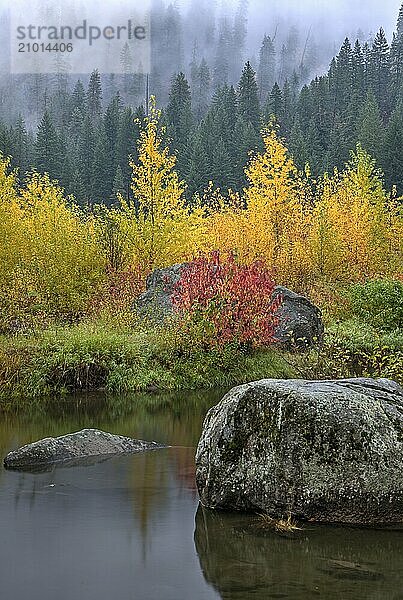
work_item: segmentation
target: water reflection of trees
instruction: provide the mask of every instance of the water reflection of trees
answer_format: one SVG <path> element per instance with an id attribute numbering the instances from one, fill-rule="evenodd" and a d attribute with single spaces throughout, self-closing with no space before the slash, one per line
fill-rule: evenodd
<path id="1" fill-rule="evenodd" d="M 193 479 L 189 482 L 189 469 L 194 472 L 194 448 L 174 447 L 120 457 L 115 457 L 91 466 L 68 468 L 59 467 L 48 471 L 35 474 L 22 472 L 7 473 L 7 477 L 0 487 L 0 494 L 6 490 L 8 496 L 13 503 L 16 514 L 30 514 L 32 519 L 52 518 L 75 521 L 82 513 L 94 516 L 103 515 L 106 527 L 110 521 L 124 523 L 128 536 L 140 541 L 144 558 L 148 550 L 158 537 L 158 531 L 161 526 L 165 527 L 166 519 L 181 522 L 182 516 L 173 516 L 185 506 L 190 520 L 194 510 L 196 493 L 194 487 Z"/>
<path id="2" fill-rule="evenodd" d="M 0 451 L 4 454 L 11 448 L 46 437 L 62 435 L 86 427 L 95 427 L 131 437 L 140 437 L 140 433 L 152 438 L 160 437 L 159 441 L 172 445 L 193 446 L 197 444 L 203 419 L 209 407 L 220 400 L 224 392 L 219 390 L 179 392 L 159 394 L 127 394 L 120 396 L 112 396 L 99 393 L 72 396 L 64 398 L 52 398 L 30 407 L 26 405 L 20 413 L 0 415 Z"/>
<path id="3" fill-rule="evenodd" d="M 96 393 L 59 398 L 52 398 L 32 406 L 25 406 L 19 413 L 0 415 L 0 458 L 4 457 L 8 451 L 17 447 L 45 437 L 62 435 L 88 427 L 96 427 L 110 432 L 137 438 L 151 439 L 172 445 L 195 446 L 199 438 L 203 419 L 209 407 L 220 400 L 224 392 L 219 390 L 190 392 L 177 392 L 161 394 L 127 394 L 120 396 L 108 396 L 102 393 Z"/>
<path id="4" fill-rule="evenodd" d="M 403 586 L 403 574 L 401 568 L 401 558 L 403 550 L 403 530 L 392 531 L 315 527 L 308 527 L 298 536 L 288 539 L 260 529 L 257 525 L 256 518 L 243 515 L 225 514 L 206 510 L 199 507 L 196 517 L 195 544 L 206 581 L 215 587 L 223 599 L 240 600 L 251 597 L 257 600 L 285 597 L 295 600 L 318 597 L 347 600 L 360 598 L 379 600 L 387 598 L 398 599 Z"/>
<path id="5" fill-rule="evenodd" d="M 142 535 L 143 542 L 147 541 L 149 533 L 149 527 L 153 520 L 153 516 L 163 514 L 178 495 L 186 495 L 195 500 L 197 495 L 194 474 L 195 470 L 194 461 L 194 448 L 179 447 L 170 449 L 146 453 L 139 457 L 134 457 L 131 470 L 130 491 L 132 499 L 134 519 L 138 522 Z"/>

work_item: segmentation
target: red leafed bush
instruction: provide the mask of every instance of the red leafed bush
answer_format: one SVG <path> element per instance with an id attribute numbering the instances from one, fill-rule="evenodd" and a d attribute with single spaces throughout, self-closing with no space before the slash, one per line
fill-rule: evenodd
<path id="1" fill-rule="evenodd" d="M 264 347 L 275 341 L 274 332 L 277 321 L 276 314 L 282 298 L 272 299 L 275 284 L 271 274 L 263 261 L 256 261 L 249 265 L 239 265 L 231 252 L 224 260 L 218 250 L 208 255 L 201 255 L 183 268 L 180 280 L 174 287 L 172 298 L 174 308 L 181 318 L 182 325 L 199 327 L 205 343 L 220 346 L 233 342 L 252 347 Z"/>

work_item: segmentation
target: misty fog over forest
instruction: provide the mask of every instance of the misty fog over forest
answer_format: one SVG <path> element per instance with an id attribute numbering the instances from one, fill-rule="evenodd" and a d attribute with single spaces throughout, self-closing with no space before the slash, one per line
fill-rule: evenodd
<path id="1" fill-rule="evenodd" d="M 137 144 L 148 106 L 147 98 L 155 96 L 166 131 L 166 141 L 177 156 L 177 170 L 187 185 L 187 197 L 202 193 L 211 182 L 223 190 L 241 190 L 245 184 L 244 170 L 251 152 L 262 150 L 261 129 L 273 121 L 300 169 L 308 163 L 315 177 L 344 166 L 358 142 L 374 157 L 384 173 L 387 188 L 403 193 L 403 131 L 402 112 L 403 84 L 403 10 L 399 0 L 389 0 L 385 3 L 370 0 L 364 5 L 346 0 L 326 1 L 200 0 L 151 0 L 151 66 L 149 74 L 134 72 L 130 47 L 123 43 L 120 56 L 121 74 L 94 72 L 80 75 L 69 72 L 68 58 L 63 57 L 55 74 L 0 74 L 0 149 L 23 174 L 33 167 L 59 180 L 81 205 L 115 202 L 117 191 L 130 196 L 130 170 L 127 156 L 137 157 Z M 97 18 L 96 3 L 87 2 L 84 6 Z M 4 35 L 7 25 L 4 13 L 0 30 Z"/>
<path id="2" fill-rule="evenodd" d="M 152 0 L 151 34 L 152 38 L 152 64 L 150 76 L 150 93 L 155 95 L 161 105 L 167 103 L 169 86 L 173 75 L 183 71 L 189 79 L 192 74 L 192 64 L 205 60 L 210 72 L 209 92 L 226 83 L 237 85 L 244 64 L 248 59 L 257 72 L 259 65 L 259 53 L 265 36 L 270 36 L 276 51 L 276 71 L 272 79 L 281 85 L 296 72 L 299 79 L 299 87 L 327 71 L 331 58 L 336 55 L 346 35 L 354 42 L 357 37 L 363 43 L 373 41 L 376 31 L 382 26 L 390 40 L 400 5 L 399 0 L 391 0 L 381 3 L 376 0 L 368 0 L 364 5 L 359 1 L 337 0 L 330 2 L 321 0 L 180 0 Z M 9 77 L 5 72 L 0 75 L 0 118 L 10 123 L 21 113 L 30 125 L 35 126 L 45 107 L 49 108 L 50 96 L 60 82 L 60 77 L 41 75 L 41 91 L 38 93 L 38 77 L 28 75 Z M 145 77 L 133 74 L 130 85 L 117 76 L 108 76 L 103 74 L 104 102 L 108 102 L 117 91 L 134 107 L 145 102 Z M 0 37 L 5 37 L 5 15 L 0 12 Z M 68 78 L 68 87 L 72 88 L 78 78 L 72 75 Z M 14 87 L 27 90 L 26 94 L 13 94 Z M 95 16 L 99 9 L 96 2 L 91 10 Z M 85 74 L 79 78 L 87 83 L 89 75 Z M 62 70 L 61 76 L 69 75 Z"/>

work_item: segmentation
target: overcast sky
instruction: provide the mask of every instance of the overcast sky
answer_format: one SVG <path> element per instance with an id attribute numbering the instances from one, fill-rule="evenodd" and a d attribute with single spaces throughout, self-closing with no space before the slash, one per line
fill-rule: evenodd
<path id="1" fill-rule="evenodd" d="M 259 33 L 265 30 L 277 14 L 300 24 L 313 25 L 318 22 L 324 21 L 342 33 L 359 29 L 377 31 L 382 25 L 390 36 L 396 23 L 398 13 L 402 0 L 255 0 L 249 0 L 249 20 L 254 32 Z M 214 6 L 219 7 L 223 5 L 236 6 L 239 0 L 198 0 L 202 3 L 206 2 Z M 192 0 L 176 0 L 176 4 L 183 6 L 189 5 Z"/>
<path id="2" fill-rule="evenodd" d="M 251 21 L 258 27 L 262 19 L 276 13 L 287 15 L 299 21 L 308 21 L 318 19 L 324 19 L 335 27 L 348 30 L 358 28 L 377 30 L 382 25 L 390 34 L 395 26 L 399 9 L 402 0 L 354 0 L 249 0 Z"/>

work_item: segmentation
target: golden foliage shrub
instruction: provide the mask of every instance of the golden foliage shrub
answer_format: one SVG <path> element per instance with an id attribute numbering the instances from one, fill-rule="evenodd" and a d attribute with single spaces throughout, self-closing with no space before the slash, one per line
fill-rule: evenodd
<path id="1" fill-rule="evenodd" d="M 160 124 L 160 115 L 154 101 L 139 140 L 138 162 L 132 162 L 132 200 L 120 199 L 120 206 L 113 208 L 100 207 L 87 216 L 75 206 L 72 198 L 65 198 L 62 189 L 45 174 L 31 173 L 22 189 L 17 184 L 16 172 L 10 172 L 9 160 L 0 156 L 0 326 L 28 315 L 73 319 L 92 310 L 102 296 L 102 307 L 113 312 L 119 303 L 130 307 L 130 290 L 142 288 L 140 283 L 152 269 L 191 260 L 203 253 L 218 251 L 233 255 L 240 264 L 249 265 L 258 260 L 263 260 L 278 282 L 302 291 L 330 289 L 376 277 L 401 277 L 403 261 L 403 232 L 402 201 L 386 193 L 374 161 L 359 145 L 342 172 L 326 173 L 319 181 L 311 182 L 308 166 L 303 174 L 298 171 L 283 142 L 272 129 L 263 130 L 264 152 L 251 157 L 246 170 L 247 185 L 242 193 L 222 193 L 210 186 L 202 198 L 186 199 L 186 186 L 175 170 L 176 159 L 163 144 L 164 131 Z"/>
<path id="2" fill-rule="evenodd" d="M 275 132 L 266 130 L 263 134 L 266 151 L 251 159 L 246 171 L 248 184 L 244 191 L 243 204 L 229 202 L 208 218 L 208 250 L 216 248 L 234 252 L 241 262 L 249 263 L 260 258 L 265 260 L 280 282 L 304 290 L 316 285 L 318 281 L 344 283 L 363 280 L 377 276 L 398 276 L 402 270 L 403 258 L 402 201 L 392 200 L 383 189 L 381 173 L 377 169 L 374 161 L 359 145 L 342 173 L 325 174 L 312 188 L 308 174 L 299 173 L 283 142 L 279 140 Z"/>
<path id="3" fill-rule="evenodd" d="M 31 173 L 23 189 L 17 189 L 14 173 L 7 174 L 8 160 L 0 159 L 0 254 L 1 258 L 0 285 L 0 301 L 4 318 L 22 320 L 26 314 L 49 315 L 56 317 L 74 318 L 85 310 L 88 301 L 102 278 L 103 262 L 96 243 L 91 220 L 86 220 L 76 207 L 65 199 L 61 188 L 46 175 Z"/>

